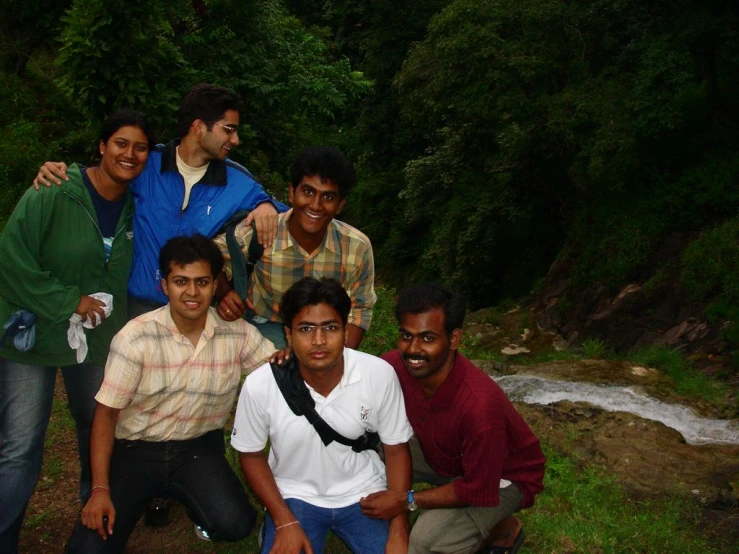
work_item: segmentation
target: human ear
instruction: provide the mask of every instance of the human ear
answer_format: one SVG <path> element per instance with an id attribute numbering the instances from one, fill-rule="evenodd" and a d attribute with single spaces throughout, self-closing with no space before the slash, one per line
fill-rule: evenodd
<path id="1" fill-rule="evenodd" d="M 463 333 L 462 329 L 456 329 L 451 332 L 450 338 L 450 348 L 453 350 L 457 350 L 461 341 Z"/>
<path id="2" fill-rule="evenodd" d="M 347 199 L 345 198 L 343 199 L 342 199 L 338 208 L 336 212 L 337 215 L 341 213 L 346 203 Z"/>

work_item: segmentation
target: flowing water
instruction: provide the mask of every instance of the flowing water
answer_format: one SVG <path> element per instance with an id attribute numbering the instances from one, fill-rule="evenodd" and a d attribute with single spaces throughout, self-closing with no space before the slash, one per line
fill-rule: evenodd
<path id="1" fill-rule="evenodd" d="M 631 413 L 643 418 L 658 421 L 680 432 L 689 444 L 739 444 L 739 427 L 728 420 L 718 420 L 699 417 L 690 407 L 666 403 L 637 392 L 634 388 L 555 380 L 529 375 L 513 375 L 494 378 L 511 400 L 532 404 L 548 405 L 560 401 L 585 402 L 612 412 L 618 411 Z"/>

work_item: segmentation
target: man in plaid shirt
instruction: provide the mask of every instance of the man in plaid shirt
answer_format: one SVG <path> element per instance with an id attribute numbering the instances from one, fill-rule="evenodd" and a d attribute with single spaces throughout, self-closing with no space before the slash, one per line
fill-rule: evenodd
<path id="1" fill-rule="evenodd" d="M 254 268 L 247 299 L 242 299 L 221 280 L 217 296 L 221 298 L 217 313 L 228 322 L 239 319 L 250 309 L 247 319 L 278 348 L 286 346 L 279 308 L 282 297 L 292 284 L 304 277 L 333 278 L 341 284 L 351 298 L 346 347 L 357 349 L 370 324 L 376 296 L 374 289 L 374 262 L 371 244 L 366 235 L 348 224 L 335 219 L 345 205 L 348 192 L 357 179 L 350 161 L 340 152 L 333 148 L 322 146 L 305 149 L 293 163 L 289 196 L 292 209 L 279 215 L 277 236 L 271 246 L 266 249 Z M 235 227 L 235 236 L 244 256 L 247 256 L 254 229 L 242 222 Z M 231 265 L 225 233 L 214 239 L 226 259 L 224 273 L 229 280 L 232 276 Z"/>
<path id="2" fill-rule="evenodd" d="M 248 372 L 261 365 L 274 353 L 274 346 L 245 321 L 223 322 L 210 306 L 223 261 L 217 246 L 201 235 L 172 238 L 162 249 L 159 259 L 163 289 L 170 303 L 132 320 L 113 338 L 103 383 L 95 398 L 98 402 L 92 425 L 91 447 L 92 489 L 68 548 L 69 553 L 122 552 L 137 522 L 153 497 L 166 494 L 184 503 L 192 519 L 215 541 L 237 541 L 250 534 L 257 516 L 242 485 L 225 458 L 224 425 L 234 403 L 242 372 Z"/>

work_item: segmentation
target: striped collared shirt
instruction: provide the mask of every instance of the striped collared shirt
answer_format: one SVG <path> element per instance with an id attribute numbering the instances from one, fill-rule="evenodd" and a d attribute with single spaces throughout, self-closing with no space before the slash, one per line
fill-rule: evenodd
<path id="1" fill-rule="evenodd" d="M 154 441 L 186 440 L 223 427 L 234 403 L 242 371 L 249 372 L 264 363 L 275 350 L 273 344 L 243 320 L 229 323 L 220 319 L 213 308 L 209 309 L 205 326 L 196 347 L 180 333 L 171 317 L 170 308 L 166 306 L 142 315 L 129 322 L 113 339 L 101 388 L 95 398 L 101 404 L 120 410 L 115 436 L 119 439 Z"/>
<path id="2" fill-rule="evenodd" d="M 291 210 L 278 216 L 278 229 L 276 239 L 270 248 L 266 250 L 255 266 L 250 282 L 249 297 L 253 304 L 255 313 L 274 322 L 280 322 L 279 304 L 284 294 L 293 283 L 306 276 L 334 278 L 341 284 L 350 296 L 352 304 L 348 323 L 352 324 L 367 330 L 371 324 L 372 310 L 377 298 L 374 289 L 374 263 L 371 243 L 366 235 L 346 223 L 333 219 L 329 225 L 323 241 L 317 250 L 310 255 L 295 242 L 288 229 Z M 252 227 L 244 225 L 243 221 L 235 227 L 235 237 L 246 257 L 253 232 Z M 226 259 L 224 270 L 231 279 L 231 263 L 224 233 L 213 239 Z"/>

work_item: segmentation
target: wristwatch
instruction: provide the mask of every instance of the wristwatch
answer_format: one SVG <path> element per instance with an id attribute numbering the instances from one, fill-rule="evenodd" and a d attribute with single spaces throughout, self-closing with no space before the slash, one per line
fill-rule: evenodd
<path id="1" fill-rule="evenodd" d="M 407 510 L 411 512 L 415 511 L 418 509 L 418 505 L 415 501 L 414 494 L 414 489 L 413 491 L 412 489 L 408 491 L 407 496 Z"/>

